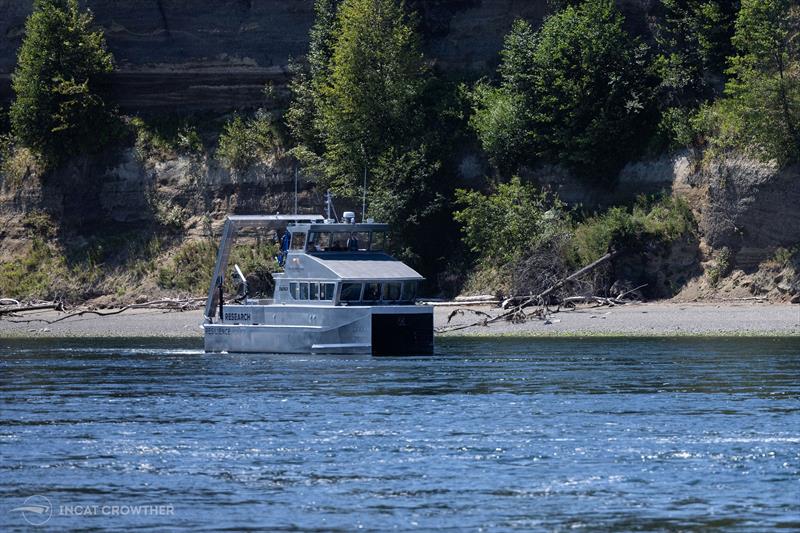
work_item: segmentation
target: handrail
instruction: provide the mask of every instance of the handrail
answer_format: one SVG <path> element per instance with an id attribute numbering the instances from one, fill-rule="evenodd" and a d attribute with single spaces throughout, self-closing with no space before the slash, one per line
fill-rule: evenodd
<path id="1" fill-rule="evenodd" d="M 301 224 L 306 223 L 320 223 L 325 219 L 320 215 L 230 215 L 226 218 L 215 264 L 214 272 L 210 282 L 205 313 L 205 320 L 212 323 L 215 310 L 219 302 L 219 292 L 217 288 L 224 282 L 225 272 L 232 247 L 233 241 L 241 228 L 248 227 L 264 228 L 285 226 L 291 223 Z"/>

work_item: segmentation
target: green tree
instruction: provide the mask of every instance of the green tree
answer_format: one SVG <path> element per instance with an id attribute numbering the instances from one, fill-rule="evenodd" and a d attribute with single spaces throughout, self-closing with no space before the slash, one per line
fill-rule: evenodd
<path id="1" fill-rule="evenodd" d="M 735 20 L 739 10 L 740 0 L 662 0 L 657 8 L 654 34 L 659 52 L 654 65 L 661 79 L 657 100 L 662 112 L 660 129 L 665 141 L 677 147 L 694 143 L 697 135 L 692 125 L 692 116 L 700 105 L 720 95 L 724 82 L 727 59 L 734 51 L 732 41 Z"/>
<path id="2" fill-rule="evenodd" d="M 628 158 L 637 153 L 650 106 L 651 81 L 647 69 L 647 47 L 624 30 L 622 17 L 612 2 L 605 0 L 589 0 L 576 7 L 569 6 L 546 19 L 540 30 L 534 31 L 528 22 L 517 20 L 506 37 L 500 69 L 502 83 L 499 91 L 478 93 L 472 124 L 492 159 L 511 161 L 510 170 L 520 165 L 545 161 L 563 164 L 580 174 L 611 180 Z M 519 131 L 510 130 L 498 117 L 516 116 Z M 506 148 L 494 139 L 511 139 Z M 494 146 L 502 148 L 499 153 L 493 150 Z"/>
<path id="3" fill-rule="evenodd" d="M 322 88 L 323 97 L 317 126 L 322 133 L 327 179 L 341 191 L 357 190 L 363 166 L 373 167 L 386 150 L 416 144 L 415 137 L 420 134 L 423 120 L 421 101 L 430 74 L 421 52 L 419 37 L 403 6 L 392 0 L 345 0 L 338 12 L 339 33 L 333 48 L 330 74 Z"/>
<path id="4" fill-rule="evenodd" d="M 33 11 L 26 23 L 26 33 L 18 55 L 18 65 L 11 79 L 16 97 L 9 112 L 13 133 L 22 143 L 38 152 L 49 162 L 56 163 L 64 157 L 100 148 L 108 141 L 113 131 L 111 115 L 107 102 L 100 88 L 101 77 L 113 71 L 113 57 L 106 49 L 103 33 L 92 29 L 93 18 L 90 12 L 79 10 L 77 0 L 36 0 Z"/>
<path id="5" fill-rule="evenodd" d="M 414 16 L 398 0 L 345 0 L 341 2 L 319 0 L 306 69 L 293 83 L 293 99 L 287 123 L 298 146 L 292 150 L 310 170 L 315 171 L 319 184 L 353 200 L 360 199 L 366 168 L 368 185 L 368 216 L 391 223 L 393 230 L 392 251 L 430 275 L 436 271 L 438 262 L 453 243 L 442 243 L 441 236 L 453 222 L 447 210 L 451 181 L 441 161 L 457 136 L 454 126 L 458 112 L 444 109 L 456 106 L 453 89 L 435 79 L 422 53 Z"/>
<path id="6" fill-rule="evenodd" d="M 733 41 L 738 53 L 730 59 L 731 68 L 727 71 L 731 78 L 725 88 L 726 97 L 714 106 L 706 108 L 703 116 L 704 124 L 711 134 L 712 149 L 745 149 L 764 159 L 777 161 L 781 165 L 800 160 L 800 32 L 800 7 L 793 0 L 743 0 L 736 23 L 736 30 Z"/>
<path id="7" fill-rule="evenodd" d="M 338 31 L 337 10 L 342 0 L 315 0 L 315 21 L 309 33 L 309 51 L 304 64 L 292 64 L 292 76 L 289 86 L 292 98 L 286 117 L 286 123 L 293 138 L 305 151 L 306 155 L 320 153 L 323 149 L 321 134 L 314 122 L 318 116 L 322 99 L 322 87 L 330 75 L 331 61 Z"/>
<path id="8" fill-rule="evenodd" d="M 461 189 L 456 190 L 456 204 L 462 208 L 453 213 L 454 219 L 461 224 L 464 243 L 483 261 L 489 261 L 500 266 L 507 265 L 524 257 L 532 247 L 546 235 L 546 228 L 552 222 L 562 218 L 553 215 L 562 209 L 558 202 L 553 203 L 548 201 L 547 195 L 530 185 L 522 183 L 519 177 L 513 176 L 509 182 L 499 184 L 494 192 L 488 195 L 480 192 Z"/>

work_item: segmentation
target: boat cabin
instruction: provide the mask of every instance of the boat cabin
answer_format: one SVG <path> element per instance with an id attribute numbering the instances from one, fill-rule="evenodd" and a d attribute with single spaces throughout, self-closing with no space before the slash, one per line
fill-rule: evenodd
<path id="1" fill-rule="evenodd" d="M 297 224 L 287 228 L 287 237 L 281 240 L 287 248 L 281 250 L 281 258 L 285 271 L 275 275 L 275 303 L 325 305 L 394 305 L 413 304 L 417 296 L 418 284 L 424 278 L 415 271 L 384 252 L 387 242 L 388 225 L 373 223 L 336 223 L 327 221 L 321 224 Z"/>

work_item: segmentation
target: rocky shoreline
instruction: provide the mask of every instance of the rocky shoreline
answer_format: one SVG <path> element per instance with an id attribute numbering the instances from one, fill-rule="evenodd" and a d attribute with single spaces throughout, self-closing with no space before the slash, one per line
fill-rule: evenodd
<path id="1" fill-rule="evenodd" d="M 442 337 L 477 336 L 561 337 L 604 336 L 655 337 L 692 336 L 800 336 L 800 305 L 746 302 L 692 303 L 657 302 L 610 307 L 582 307 L 553 314 L 546 319 L 533 318 L 523 323 L 498 322 L 488 326 L 473 326 L 436 335 Z M 14 338 L 133 338 L 137 337 L 160 338 L 202 338 L 202 310 L 179 312 L 148 309 L 133 309 L 117 315 L 101 317 L 93 315 L 76 316 L 51 324 L 47 323 L 64 315 L 54 311 L 46 311 L 21 317 L 0 317 L 0 340 Z M 472 311 L 495 313 L 496 309 L 486 306 L 436 307 L 435 312 L 435 325 L 438 329 L 448 326 L 467 325 L 480 320 L 480 316 Z M 457 313 L 448 321 L 448 317 L 457 309 L 463 309 L 464 313 Z"/>

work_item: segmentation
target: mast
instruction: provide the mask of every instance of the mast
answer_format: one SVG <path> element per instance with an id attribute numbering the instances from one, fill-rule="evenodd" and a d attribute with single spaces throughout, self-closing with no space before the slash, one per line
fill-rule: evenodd
<path id="1" fill-rule="evenodd" d="M 295 165 L 294 188 L 294 214 L 297 215 L 298 213 L 298 169 L 297 165 Z"/>
<path id="2" fill-rule="evenodd" d="M 364 223 L 366 219 L 366 205 L 367 183 L 367 162 L 365 149 L 363 143 L 361 143 L 361 147 L 362 153 L 364 157 L 364 176 L 363 185 L 362 208 L 362 223 Z"/>

